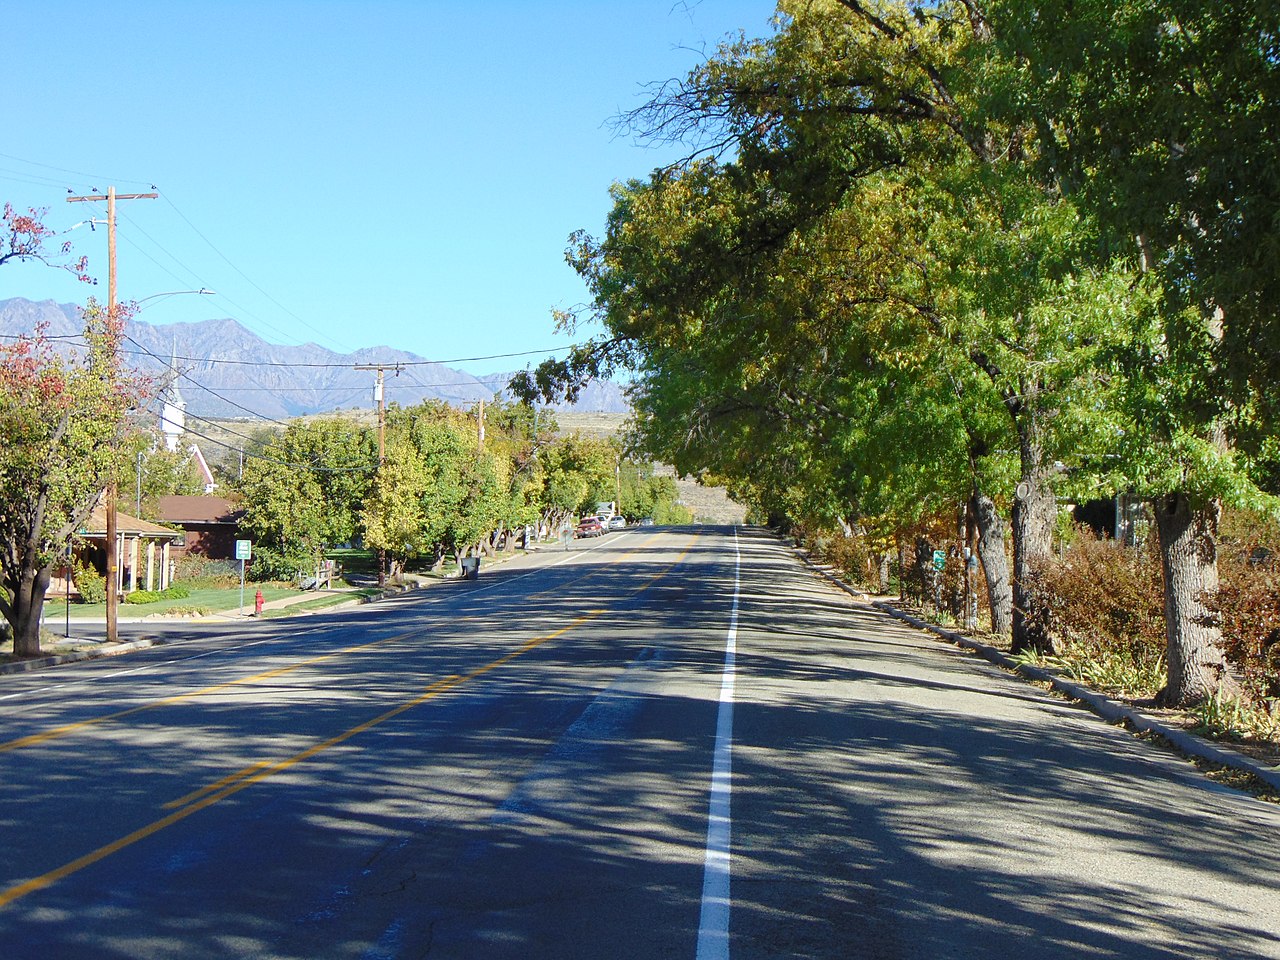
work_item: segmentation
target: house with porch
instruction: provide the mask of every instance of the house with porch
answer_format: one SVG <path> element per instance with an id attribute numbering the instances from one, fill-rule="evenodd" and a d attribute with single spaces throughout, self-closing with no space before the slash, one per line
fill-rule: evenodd
<path id="1" fill-rule="evenodd" d="M 123 593 L 139 589 L 162 590 L 168 587 L 172 578 L 173 566 L 172 545 L 182 537 L 181 532 L 117 511 L 116 527 L 117 589 Z M 105 505 L 98 504 L 76 534 L 83 543 L 82 559 L 101 571 L 106 569 L 107 526 Z"/>

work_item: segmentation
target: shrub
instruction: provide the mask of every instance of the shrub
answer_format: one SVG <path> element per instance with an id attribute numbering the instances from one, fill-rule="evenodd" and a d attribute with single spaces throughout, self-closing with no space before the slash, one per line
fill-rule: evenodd
<path id="1" fill-rule="evenodd" d="M 73 580 L 80 593 L 83 602 L 92 604 L 104 602 L 106 598 L 106 581 L 104 576 L 100 574 L 92 567 L 78 561 L 73 564 Z"/>
<path id="2" fill-rule="evenodd" d="M 236 561 L 226 560 L 215 560 L 195 554 L 188 554 L 177 560 L 173 579 L 198 586 L 216 588 L 231 586 L 239 583 L 239 566 Z"/>
<path id="3" fill-rule="evenodd" d="M 1061 554 L 1036 571 L 1033 592 L 1037 602 L 1033 615 L 1053 640 L 1058 654 L 1058 665 L 1082 681 L 1098 688 L 1136 696 L 1153 696 L 1164 683 L 1165 632 L 1162 577 L 1157 545 L 1152 538 L 1140 548 L 1126 548 L 1081 527 Z"/>
<path id="4" fill-rule="evenodd" d="M 1280 525 L 1254 515 L 1230 510 L 1223 518 L 1219 548 L 1220 591 L 1208 603 L 1220 618 L 1226 655 L 1238 672 L 1246 698 L 1266 704 L 1272 709 L 1280 694 Z"/>
<path id="5" fill-rule="evenodd" d="M 190 596 L 190 592 L 186 587 L 175 584 L 162 591 L 137 590 L 125 595 L 124 602 L 132 604 L 144 604 L 156 602 L 161 600 L 184 599 Z"/>
<path id="6" fill-rule="evenodd" d="M 878 561 L 873 563 L 872 552 L 866 538 L 856 535 L 846 537 L 837 534 L 824 542 L 815 552 L 825 560 L 838 568 L 847 580 L 863 588 L 873 590 L 878 589 Z"/>

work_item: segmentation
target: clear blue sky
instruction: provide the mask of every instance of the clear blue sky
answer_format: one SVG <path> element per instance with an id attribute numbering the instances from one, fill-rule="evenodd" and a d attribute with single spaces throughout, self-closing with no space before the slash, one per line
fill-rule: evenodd
<path id="1" fill-rule="evenodd" d="M 384 344 L 440 360 L 544 348 L 569 342 L 554 333 L 550 310 L 581 302 L 585 290 L 562 256 L 573 229 L 602 230 L 611 182 L 641 176 L 677 155 L 673 148 L 647 149 L 613 136 L 608 119 L 643 102 L 642 84 L 682 75 L 728 34 L 768 35 L 774 3 L 763 0 L 473 0 L 181 0 L 42 1 L 2 5 L 0 31 L 6 39 L 6 92 L 0 96 L 0 200 L 49 210 L 47 222 L 60 231 L 106 208 L 64 202 L 68 192 L 144 192 L 154 183 L 162 197 L 119 204 L 119 287 L 122 300 L 205 286 L 217 297 L 180 296 L 146 302 L 140 319 L 160 324 L 231 316 L 271 343 L 314 343 L 342 352 Z M 63 273 L 29 265 L 0 269 L 0 296 L 82 303 L 91 292 L 106 300 L 106 233 L 81 227 L 67 234 L 101 280 L 96 292 Z M 456 364 L 475 373 L 523 367 L 522 359 Z"/>

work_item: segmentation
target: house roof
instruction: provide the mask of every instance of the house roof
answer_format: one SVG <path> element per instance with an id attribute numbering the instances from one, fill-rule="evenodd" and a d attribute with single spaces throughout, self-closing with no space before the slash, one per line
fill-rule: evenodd
<path id="1" fill-rule="evenodd" d="M 116 528 L 119 535 L 173 540 L 182 536 L 181 532 L 132 516 L 117 510 Z M 99 504 L 82 525 L 79 534 L 83 536 L 98 538 L 106 538 L 106 507 Z"/>
<path id="2" fill-rule="evenodd" d="M 221 524 L 236 525 L 244 512 L 232 501 L 224 497 L 208 496 L 171 495 L 157 498 L 157 516 L 166 523 L 208 524 Z"/>

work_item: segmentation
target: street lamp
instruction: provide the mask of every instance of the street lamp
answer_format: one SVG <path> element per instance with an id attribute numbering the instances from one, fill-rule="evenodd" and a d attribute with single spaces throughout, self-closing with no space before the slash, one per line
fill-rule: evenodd
<path id="1" fill-rule="evenodd" d="M 140 304 L 150 300 L 186 294 L 203 295 L 216 295 L 216 291 L 202 287 L 198 289 L 161 292 L 131 302 L 136 311 L 140 309 Z"/>
<path id="2" fill-rule="evenodd" d="M 117 495 L 116 484 L 112 481 L 107 492 L 107 569 L 108 573 L 106 623 L 108 641 L 114 642 L 117 637 L 119 586 L 116 579 L 119 575 L 119 553 L 122 539 L 116 531 Z M 160 292 L 130 302 L 135 313 L 142 309 L 139 305 L 147 301 L 179 295 L 214 295 L 215 291 L 202 287 L 198 289 Z M 142 452 L 137 454 L 137 511 L 141 513 L 141 491 Z M 114 291 L 109 298 L 114 302 Z"/>

